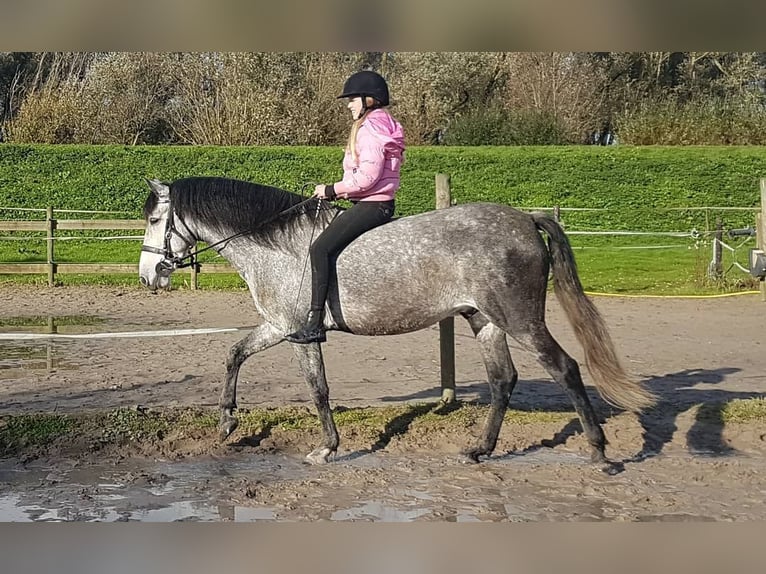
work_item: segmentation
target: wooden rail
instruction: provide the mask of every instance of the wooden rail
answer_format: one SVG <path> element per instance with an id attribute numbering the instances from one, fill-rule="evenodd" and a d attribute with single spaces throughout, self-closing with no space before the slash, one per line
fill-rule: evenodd
<path id="1" fill-rule="evenodd" d="M 54 230 L 145 230 L 146 223 L 142 220 L 119 220 L 115 219 L 103 220 L 97 220 L 93 219 L 85 220 L 76 220 L 70 219 L 58 220 L 50 219 L 35 221 L 10 221 L 0 220 L 0 231 L 50 231 L 49 225 L 52 221 Z"/>
<path id="2" fill-rule="evenodd" d="M 55 220 L 53 208 L 47 208 L 46 219 L 37 221 L 22 221 L 0 220 L 0 231 L 20 232 L 18 231 L 46 232 L 46 263 L 0 263 L 0 274 L 47 274 L 49 286 L 55 285 L 56 274 L 88 274 L 95 273 L 138 274 L 138 263 L 58 263 L 55 259 L 56 232 L 64 230 L 145 230 L 146 222 L 142 220 L 114 219 L 103 220 L 89 219 L 84 220 L 74 219 Z M 218 264 L 204 263 L 204 273 L 237 273 L 228 263 Z M 190 274 L 190 289 L 198 289 L 198 272 L 194 267 L 179 269 L 176 273 Z"/>

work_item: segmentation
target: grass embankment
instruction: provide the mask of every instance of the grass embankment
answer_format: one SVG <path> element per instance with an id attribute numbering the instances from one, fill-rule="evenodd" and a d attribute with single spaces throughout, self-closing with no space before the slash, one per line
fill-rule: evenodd
<path id="1" fill-rule="evenodd" d="M 193 438 L 210 440 L 217 436 L 218 409 L 193 408 L 150 410 L 121 408 L 104 412 L 69 414 L 38 413 L 0 417 L 0 456 L 15 455 L 56 445 L 60 448 L 76 443 L 93 452 L 109 446 L 152 444 Z M 373 444 L 410 432 L 448 432 L 460 436 L 465 430 L 482 424 L 489 408 L 485 405 L 461 404 L 446 409 L 438 403 L 421 403 L 393 407 L 339 408 L 334 411 L 334 418 L 341 434 L 354 436 Z M 291 407 L 244 409 L 238 412 L 240 424 L 232 440 L 241 437 L 263 436 L 278 432 L 284 435 L 304 435 L 306 431 L 320 432 L 320 424 L 312 409 Z M 734 399 L 717 410 L 716 422 L 720 424 L 766 424 L 766 399 Z M 577 416 L 573 411 L 523 411 L 510 409 L 505 416 L 505 423 L 516 426 L 553 423 L 563 425 Z"/>
<path id="2" fill-rule="evenodd" d="M 450 174 L 453 199 L 458 203 L 489 201 L 525 209 L 560 206 L 567 232 L 639 231 L 661 235 L 623 236 L 571 235 L 584 287 L 592 292 L 664 295 L 702 295 L 754 290 L 758 284 L 748 274 L 731 267 L 735 261 L 747 268 L 748 250 L 755 240 L 724 239 L 737 250 L 723 252 L 723 280 L 709 280 L 707 270 L 712 257 L 712 233 L 719 218 L 725 230 L 754 226 L 754 211 L 759 201 L 758 180 L 766 175 L 766 148 L 755 146 L 643 146 L 435 147 L 419 146 L 408 149 L 397 200 L 397 215 L 404 216 L 434 209 L 434 174 Z M 71 210 L 109 210 L 118 218 L 139 219 L 148 190 L 144 177 L 158 177 L 167 181 L 190 176 L 223 176 L 263 183 L 298 192 L 308 181 L 331 181 L 337 177 L 342 151 L 338 148 L 290 147 L 138 146 L 38 146 L 5 144 L 0 147 L 0 207 Z M 134 232 L 67 232 L 68 239 L 55 242 L 55 260 L 61 263 L 138 263 L 140 240 L 105 240 L 97 238 Z M 0 262 L 46 262 L 45 233 L 19 232 L 13 241 L 0 241 Z M 133 275 L 57 275 L 61 285 L 135 285 L 138 279 Z M 235 275 L 204 275 L 205 254 L 199 282 L 202 288 L 242 288 L 242 281 Z M 46 285 L 46 275 L 28 276 L 0 276 L 0 281 Z M 31 218 L 28 212 L 0 210 L 1 219 Z M 176 276 L 174 285 L 182 287 L 189 275 Z M 56 217 L 84 217 L 88 215 L 62 213 Z M 663 235 L 673 232 L 688 234 L 680 238 Z M 688 236 L 695 229 L 700 235 L 695 238 Z"/>

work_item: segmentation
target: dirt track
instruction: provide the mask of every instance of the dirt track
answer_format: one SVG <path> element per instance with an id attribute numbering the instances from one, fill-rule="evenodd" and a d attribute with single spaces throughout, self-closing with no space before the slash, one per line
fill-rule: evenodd
<path id="1" fill-rule="evenodd" d="M 203 442 L 178 454 L 197 453 L 173 462 L 161 461 L 159 452 L 139 462 L 112 452 L 105 461 L 94 455 L 58 460 L 5 460 L 0 467 L 0 493 L 28 507 L 48 500 L 82 512 L 74 519 L 148 519 L 136 513 L 142 496 L 176 510 L 163 519 L 374 520 L 749 520 L 766 519 L 765 424 L 723 425 L 719 405 L 738 398 L 763 397 L 766 389 L 766 355 L 764 351 L 766 306 L 756 295 L 714 299 L 642 299 L 594 298 L 610 327 L 627 369 L 642 378 L 662 398 L 657 410 L 643 418 L 613 412 L 593 391 L 591 397 L 605 420 L 609 456 L 626 462 L 626 472 L 614 477 L 599 474 L 584 461 L 585 446 L 577 422 L 504 426 L 495 458 L 478 465 L 462 465 L 454 456 L 479 430 L 430 432 L 415 425 L 388 439 L 383 447 L 368 453 L 370 444 L 360 437 L 343 436 L 339 461 L 324 467 L 305 467 L 299 460 L 317 437 L 310 434 L 283 443 L 277 433 L 256 445 L 237 436 L 226 446 Z M 217 404 L 227 350 L 244 332 L 194 336 L 17 342 L 0 341 L 1 414 L 42 411 L 73 412 L 139 405 L 150 408 Z M 259 322 L 247 292 L 175 292 L 154 295 L 138 290 L 107 288 L 32 289 L 4 286 L 0 292 L 0 318 L 85 316 L 102 318 L 103 322 L 85 327 L 59 326 L 59 333 L 249 326 Z M 354 407 L 432 401 L 440 397 L 437 329 L 378 339 L 332 333 L 325 348 L 332 406 Z M 289 347 L 281 345 L 250 358 L 240 373 L 239 406 L 310 406 L 310 401 Z M 512 400 L 515 409 L 572 410 L 567 400 L 530 355 L 509 342 L 521 378 Z M 456 354 L 459 399 L 488 401 L 483 366 L 467 326 L 457 320 Z M 554 298 L 548 312 L 551 331 L 574 357 L 581 360 L 580 349 Z M 106 491 L 128 496 L 133 514 L 113 503 L 108 514 L 102 499 Z M 194 499 L 197 510 L 177 510 Z M 158 484 L 164 486 L 162 503 L 156 500 Z M 73 519 L 72 515 L 59 509 L 57 519 Z M 21 479 L 20 469 L 36 479 Z M 6 326 L 1 331 L 19 331 L 23 328 Z"/>

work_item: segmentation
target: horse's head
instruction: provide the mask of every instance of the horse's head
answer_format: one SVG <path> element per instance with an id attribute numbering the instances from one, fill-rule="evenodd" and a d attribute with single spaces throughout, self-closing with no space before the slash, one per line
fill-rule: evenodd
<path id="1" fill-rule="evenodd" d="M 152 191 L 146 202 L 143 213 L 146 219 L 146 227 L 139 264 L 139 276 L 141 284 L 153 290 L 160 289 L 168 289 L 170 285 L 170 276 L 174 270 L 180 266 L 196 243 L 183 221 L 176 215 L 170 202 L 170 186 L 156 180 L 146 180 Z"/>

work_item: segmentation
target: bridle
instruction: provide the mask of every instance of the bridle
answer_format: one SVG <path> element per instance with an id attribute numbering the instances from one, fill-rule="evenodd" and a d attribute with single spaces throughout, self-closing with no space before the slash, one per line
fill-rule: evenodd
<path id="1" fill-rule="evenodd" d="M 194 266 L 195 270 L 199 271 L 200 265 L 198 261 L 198 255 L 203 252 L 225 243 L 235 238 L 252 233 L 252 228 L 225 238 L 204 248 L 193 251 L 182 257 L 176 256 L 173 252 L 171 243 L 174 235 L 183 240 L 187 249 L 197 243 L 196 236 L 190 239 L 182 234 L 175 225 L 175 217 L 179 220 L 185 229 L 189 231 L 188 227 L 174 211 L 170 205 L 169 199 L 158 199 L 157 204 L 168 203 L 168 215 L 164 235 L 163 248 L 142 244 L 141 251 L 162 255 L 163 259 L 158 262 L 154 270 L 161 277 L 168 277 L 177 269 Z M 284 215 L 303 207 L 306 203 L 315 198 L 309 197 L 261 222 L 258 228 Z M 323 200 L 318 200 L 316 214 L 321 210 Z M 303 186 L 302 191 L 309 185 L 316 185 L 310 182 Z M 312 240 L 314 231 L 312 227 Z"/>
<path id="2" fill-rule="evenodd" d="M 194 266 L 197 271 L 199 271 L 199 264 L 197 261 L 197 255 L 210 247 L 200 250 L 194 251 L 183 257 L 176 256 L 173 252 L 172 247 L 172 239 L 174 234 L 186 243 L 186 249 L 196 244 L 196 238 L 190 239 L 182 234 L 177 228 L 175 224 L 176 215 L 170 205 L 170 199 L 160 199 L 157 204 L 168 203 L 168 215 L 164 235 L 163 248 L 158 248 L 150 245 L 142 244 L 141 251 L 162 255 L 163 259 L 157 263 L 155 270 L 158 276 L 163 277 L 169 277 L 175 269 Z M 178 218 L 188 232 L 188 227 L 179 216 Z"/>

